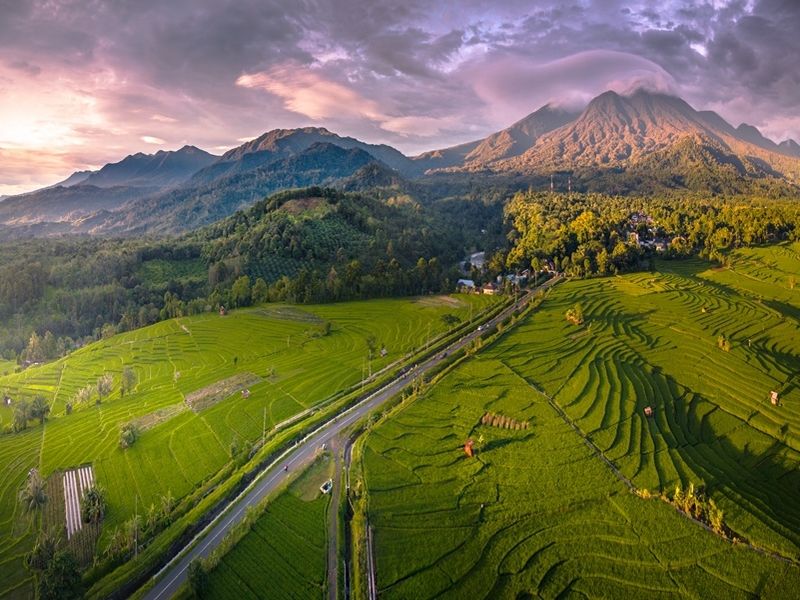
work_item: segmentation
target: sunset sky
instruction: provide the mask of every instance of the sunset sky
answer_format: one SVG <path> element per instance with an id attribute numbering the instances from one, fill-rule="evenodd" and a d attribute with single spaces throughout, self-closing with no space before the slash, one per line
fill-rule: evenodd
<path id="1" fill-rule="evenodd" d="M 315 125 L 375 143 L 388 143 L 409 154 L 471 140 L 504 127 L 549 101 L 578 106 L 605 89 L 626 90 L 638 85 L 676 93 L 699 109 L 714 109 L 735 125 L 746 120 L 777 141 L 790 137 L 800 140 L 800 3 L 792 0 L 741 0 L 630 2 L 611 0 L 505 2 L 382 0 L 305 1 L 145 0 L 108 2 L 0 0 L 0 195 L 18 193 L 55 182 L 80 169 L 95 168 L 131 153 L 179 148 L 188 142 L 216 154 L 271 129 Z"/>

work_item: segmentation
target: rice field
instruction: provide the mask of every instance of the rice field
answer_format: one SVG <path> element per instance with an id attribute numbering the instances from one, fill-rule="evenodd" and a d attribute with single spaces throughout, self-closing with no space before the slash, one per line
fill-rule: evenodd
<path id="1" fill-rule="evenodd" d="M 718 537 L 680 515 L 667 502 L 635 496 L 547 401 L 546 393 L 621 472 L 640 490 L 671 493 L 676 483 L 702 485 L 724 511 L 726 524 L 747 541 L 796 561 L 800 553 L 800 388 L 800 331 L 795 311 L 800 304 L 800 291 L 787 286 L 787 274 L 800 273 L 798 245 L 750 250 L 737 254 L 731 269 L 715 270 L 698 261 L 659 263 L 659 272 L 565 283 L 555 288 L 542 307 L 499 341 L 452 373 L 426 395 L 374 429 L 368 437 L 363 460 L 369 495 L 369 516 L 374 532 L 379 595 L 384 598 L 645 597 L 793 597 L 800 581 L 799 567 Z M 480 424 L 486 411 L 530 423 L 529 429 L 505 430 Z M 586 320 L 580 328 L 567 322 L 563 313 L 580 301 Z M 476 458 L 469 459 L 462 450 L 466 439 L 483 439 Z M 780 406 L 773 406 L 769 399 L 771 390 L 779 391 Z M 718 346 L 721 335 L 732 342 L 729 352 Z"/>
<path id="2" fill-rule="evenodd" d="M 56 362 L 0 377 L 0 390 L 7 390 L 14 400 L 42 395 L 50 402 L 51 415 L 43 427 L 32 421 L 27 431 L 0 436 L 0 596 L 26 597 L 30 590 L 29 574 L 22 565 L 23 554 L 31 548 L 38 524 L 21 514 L 16 496 L 30 467 L 38 467 L 44 476 L 79 465 L 92 464 L 96 482 L 106 490 L 108 508 L 103 528 L 106 533 L 129 518 L 137 505 L 145 508 L 168 493 L 178 500 L 228 463 L 233 440 L 242 445 L 261 437 L 264 425 L 269 428 L 361 380 L 363 371 L 388 365 L 446 328 L 440 317 L 449 313 L 466 319 L 493 299 L 476 295 L 435 298 L 383 300 L 303 307 L 262 306 L 233 312 L 221 317 L 215 313 L 170 320 L 91 344 Z M 251 385 L 248 399 L 239 392 L 199 412 L 174 410 L 190 394 L 241 373 L 255 374 L 261 382 Z M 112 393 L 96 406 L 95 397 L 66 415 L 66 406 L 81 388 L 94 384 L 107 371 L 116 378 Z M 126 422 L 154 415 L 155 426 L 145 429 L 134 446 L 124 451 L 119 448 L 119 427 Z M 137 375 L 134 388 L 122 397 L 119 382 L 124 367 L 131 367 Z M 367 362 L 369 340 L 388 353 Z M 13 417 L 13 408 L 0 407 L 0 428 L 8 425 Z M 330 323 L 328 334 L 319 336 L 320 324 Z"/>
<path id="3" fill-rule="evenodd" d="M 330 477 L 333 462 L 327 454 L 269 504 L 265 512 L 255 523 L 252 529 L 220 562 L 209 574 L 209 587 L 204 597 L 216 600 L 239 600 L 243 598 L 276 599 L 323 599 L 326 574 L 326 514 L 331 496 L 322 494 L 319 489 L 320 485 Z"/>

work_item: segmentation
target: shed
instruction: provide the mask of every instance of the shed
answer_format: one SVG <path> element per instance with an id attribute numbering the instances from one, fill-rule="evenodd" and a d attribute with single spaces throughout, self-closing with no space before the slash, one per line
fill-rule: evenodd
<path id="1" fill-rule="evenodd" d="M 248 389 L 243 389 L 241 392 L 242 396 L 245 398 L 249 398 L 250 396 L 250 390 Z"/>
<path id="2" fill-rule="evenodd" d="M 644 408 L 644 413 L 646 417 L 652 417 L 654 413 L 652 406 L 648 406 Z"/>

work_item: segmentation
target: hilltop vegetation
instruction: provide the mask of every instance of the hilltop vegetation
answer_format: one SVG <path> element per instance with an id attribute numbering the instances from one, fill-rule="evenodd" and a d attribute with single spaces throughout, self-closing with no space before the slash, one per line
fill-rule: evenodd
<path id="1" fill-rule="evenodd" d="M 52 360 L 77 345 L 120 331 L 131 330 L 166 318 L 203 313 L 223 306 L 242 306 L 265 301 L 316 302 L 449 291 L 458 274 L 452 268 L 467 249 L 502 238 L 500 205 L 486 206 L 466 200 L 448 202 L 438 209 L 413 203 L 317 188 L 280 193 L 208 228 L 180 238 L 132 239 L 67 238 L 55 240 L 32 240 L 0 244 L 0 353 L 12 360 L 24 352 L 34 330 L 40 338 L 50 331 L 59 347 L 38 360 Z"/>

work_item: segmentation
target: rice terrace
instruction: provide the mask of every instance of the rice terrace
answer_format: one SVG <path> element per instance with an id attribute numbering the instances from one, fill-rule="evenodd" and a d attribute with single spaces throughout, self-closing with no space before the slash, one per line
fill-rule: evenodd
<path id="1" fill-rule="evenodd" d="M 800 592 L 800 2 L 791 0 L 444 2 L 390 2 L 17 0 L 0 6 L 0 600 L 799 600 Z"/>

